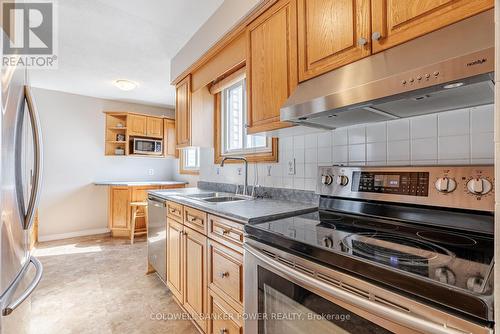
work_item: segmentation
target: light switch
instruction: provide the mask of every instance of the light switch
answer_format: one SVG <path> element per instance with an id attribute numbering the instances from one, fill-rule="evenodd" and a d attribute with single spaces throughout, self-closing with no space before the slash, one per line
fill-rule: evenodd
<path id="1" fill-rule="evenodd" d="M 148 169 L 148 175 L 150 176 L 154 175 L 154 169 Z"/>

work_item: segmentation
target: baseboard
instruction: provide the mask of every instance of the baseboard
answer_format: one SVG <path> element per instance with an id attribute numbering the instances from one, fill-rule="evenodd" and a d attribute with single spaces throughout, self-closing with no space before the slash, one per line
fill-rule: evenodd
<path id="1" fill-rule="evenodd" d="M 38 241 L 41 242 L 57 240 L 65 239 L 84 236 L 94 235 L 108 233 L 111 231 L 107 228 L 99 228 L 97 229 L 92 229 L 84 230 L 73 232 L 57 234 L 53 234 L 41 236 L 41 234 L 38 238 Z"/>

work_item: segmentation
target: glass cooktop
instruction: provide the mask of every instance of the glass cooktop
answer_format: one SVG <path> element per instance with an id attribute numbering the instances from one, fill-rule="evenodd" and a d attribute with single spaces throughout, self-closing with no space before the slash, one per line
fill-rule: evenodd
<path id="1" fill-rule="evenodd" d="M 448 287 L 461 290 L 467 293 L 487 295 L 492 293 L 491 273 L 493 261 L 493 237 L 479 234 L 455 232 L 447 229 L 395 222 L 388 220 L 352 215 L 320 211 L 298 216 L 246 226 L 249 235 L 266 242 L 286 247 L 340 268 L 362 274 L 366 272 L 376 280 L 384 281 L 383 272 L 376 269 L 381 269 Z M 366 263 L 375 267 L 369 272 L 358 263 Z M 336 257 L 332 255 L 342 255 L 342 257 Z M 355 260 L 357 264 L 348 261 Z"/>

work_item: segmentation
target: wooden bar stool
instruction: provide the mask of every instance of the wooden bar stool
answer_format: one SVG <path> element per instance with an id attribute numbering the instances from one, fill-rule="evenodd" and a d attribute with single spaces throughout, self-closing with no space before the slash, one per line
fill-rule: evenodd
<path id="1" fill-rule="evenodd" d="M 147 217 L 148 204 L 145 200 L 144 202 L 130 202 L 129 207 L 130 205 L 131 211 L 131 219 L 130 224 L 131 228 L 130 233 L 130 239 L 132 245 L 134 242 L 134 237 L 138 235 L 143 235 L 147 234 L 148 216 Z M 145 224 L 145 228 L 136 231 L 136 222 L 137 218 L 144 218 Z M 139 212 L 140 208 L 143 208 L 144 213 Z"/>

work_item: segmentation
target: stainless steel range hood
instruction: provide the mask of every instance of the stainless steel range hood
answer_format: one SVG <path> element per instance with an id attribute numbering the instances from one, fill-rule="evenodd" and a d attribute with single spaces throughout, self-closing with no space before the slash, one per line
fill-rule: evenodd
<path id="1" fill-rule="evenodd" d="M 481 14 L 388 50 L 363 59 L 300 84 L 281 109 L 281 120 L 308 126 L 330 129 L 357 124 L 374 122 L 426 114 L 493 103 L 494 65 L 494 32 L 493 9 Z"/>

